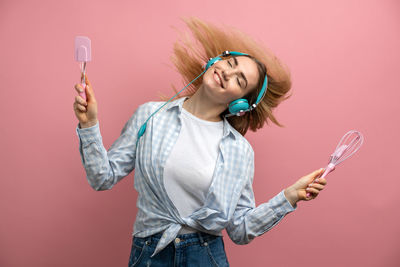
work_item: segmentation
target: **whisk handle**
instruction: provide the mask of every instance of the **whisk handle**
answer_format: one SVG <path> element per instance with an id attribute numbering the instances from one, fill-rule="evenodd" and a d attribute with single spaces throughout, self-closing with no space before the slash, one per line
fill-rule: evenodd
<path id="1" fill-rule="evenodd" d="M 320 178 L 324 178 L 331 172 L 335 170 L 335 165 L 333 163 L 329 163 L 327 167 L 326 167 L 324 172 Z M 309 192 L 305 195 L 308 197 L 310 197 L 311 194 Z M 311 184 L 312 184 L 315 182 L 313 181 Z"/>
<path id="2" fill-rule="evenodd" d="M 327 174 L 335 170 L 335 165 L 331 163 L 330 162 L 326 168 L 323 174 L 320 178 L 326 178 L 324 177 L 328 175 Z"/>

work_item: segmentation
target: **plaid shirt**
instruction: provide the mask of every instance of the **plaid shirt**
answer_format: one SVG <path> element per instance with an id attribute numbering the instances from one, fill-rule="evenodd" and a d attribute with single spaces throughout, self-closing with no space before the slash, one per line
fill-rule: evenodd
<path id="1" fill-rule="evenodd" d="M 210 234 L 219 235 L 224 228 L 233 242 L 237 244 L 246 244 L 272 228 L 287 214 L 295 210 L 297 205 L 293 207 L 285 197 L 283 190 L 269 201 L 256 207 L 252 186 L 254 171 L 254 151 L 246 139 L 230 125 L 224 117 L 223 126 L 223 136 L 220 143 L 218 156 L 211 184 L 203 206 L 187 217 L 180 217 L 178 210 L 168 196 L 163 183 L 163 171 L 167 158 L 178 138 L 181 127 L 181 117 L 182 105 L 186 97 L 182 97 L 170 102 L 148 121 L 146 132 L 140 139 L 136 148 L 137 135 L 139 128 L 154 111 L 166 102 L 159 101 L 149 102 L 140 105 L 124 126 L 118 139 L 113 143 L 108 151 L 104 148 L 98 122 L 95 126 L 82 129 L 77 126 L 76 131 L 80 141 L 79 149 L 83 165 L 85 169 L 90 186 L 96 190 L 107 190 L 111 188 L 134 169 L 134 186 L 138 193 L 137 207 L 138 211 L 133 231 L 133 236 L 144 237 L 163 231 L 162 237 L 158 243 L 152 257 L 168 245 L 177 235 L 181 228 L 185 225 Z"/>

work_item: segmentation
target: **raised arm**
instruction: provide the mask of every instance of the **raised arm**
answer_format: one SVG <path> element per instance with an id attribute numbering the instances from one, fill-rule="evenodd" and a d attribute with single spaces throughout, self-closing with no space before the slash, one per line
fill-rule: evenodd
<path id="1" fill-rule="evenodd" d="M 94 126 L 82 129 L 78 125 L 76 129 L 77 134 L 79 137 L 79 149 L 83 165 L 85 169 L 88 181 L 91 187 L 97 191 L 110 189 L 123 178 L 127 176 L 135 167 L 137 131 L 139 130 L 143 104 L 138 108 L 124 126 L 118 139 L 113 143 L 108 151 L 104 147 L 98 121 Z"/>
<path id="2" fill-rule="evenodd" d="M 144 120 L 142 114 L 144 104 L 139 107 L 124 126 L 118 139 L 113 143 L 108 151 L 104 147 L 100 131 L 99 121 L 97 119 L 97 102 L 94 95 L 93 89 L 89 81 L 86 76 L 86 84 L 85 89 L 87 97 L 87 102 L 79 95 L 75 96 L 74 108 L 75 114 L 79 121 L 76 131 L 79 138 L 79 150 L 84 168 L 85 168 L 87 180 L 92 188 L 97 191 L 110 189 L 123 178 L 129 174 L 135 167 L 137 131 L 138 133 L 140 120 Z M 78 92 L 84 89 L 78 84 L 74 86 Z"/>

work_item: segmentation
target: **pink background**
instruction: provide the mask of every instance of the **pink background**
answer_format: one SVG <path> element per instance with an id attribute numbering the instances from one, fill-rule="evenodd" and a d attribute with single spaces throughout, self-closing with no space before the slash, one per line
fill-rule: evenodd
<path id="1" fill-rule="evenodd" d="M 173 43 L 178 36 L 171 26 L 187 29 L 179 18 L 183 16 L 196 16 L 219 25 L 232 25 L 266 44 L 290 67 L 293 79 L 293 96 L 277 108 L 277 117 L 286 127 L 269 126 L 246 136 L 254 147 L 256 158 L 254 189 L 257 205 L 267 201 L 281 190 L 315 169 L 325 166 L 338 141 L 348 130 L 355 129 L 364 133 L 365 142 L 359 152 L 329 175 L 327 188 L 314 201 L 298 203 L 298 209 L 284 218 L 279 225 L 246 246 L 235 245 L 224 232 L 227 253 L 231 266 L 400 266 L 400 236 L 398 200 L 400 181 L 399 170 L 399 120 L 400 8 L 400 1 L 244 1 L 133 1 L 4 1 L 0 2 L 1 100 L 1 152 L 0 233 L 0 266 L 127 266 L 130 252 L 132 228 L 137 210 L 132 173 L 109 191 L 97 192 L 88 185 L 78 150 L 78 138 L 75 132 L 77 121 L 72 106 L 76 93 L 73 87 L 80 80 L 79 65 L 73 59 L 73 43 L 75 35 L 86 35 L 92 39 L 93 58 L 86 68 L 99 104 L 99 121 L 104 144 L 107 149 L 118 137 L 123 126 L 140 103 L 158 99 L 158 93 L 173 95 L 171 84 L 183 87 L 169 60 Z"/>

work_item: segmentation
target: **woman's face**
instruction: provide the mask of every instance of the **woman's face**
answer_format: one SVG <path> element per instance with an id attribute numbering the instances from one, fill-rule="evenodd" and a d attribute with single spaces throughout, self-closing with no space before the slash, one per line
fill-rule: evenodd
<path id="1" fill-rule="evenodd" d="M 256 87 L 259 79 L 259 73 L 256 62 L 250 58 L 245 56 L 239 56 L 235 57 L 231 57 L 214 63 L 205 73 L 203 79 L 203 85 L 206 92 L 210 97 L 212 99 L 218 103 L 227 104 L 246 95 Z"/>

